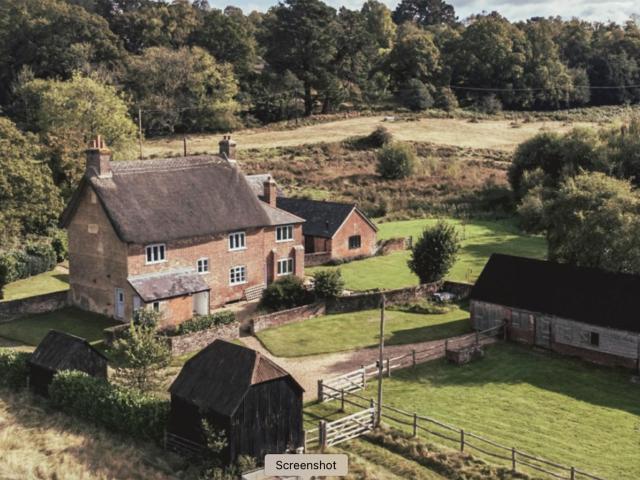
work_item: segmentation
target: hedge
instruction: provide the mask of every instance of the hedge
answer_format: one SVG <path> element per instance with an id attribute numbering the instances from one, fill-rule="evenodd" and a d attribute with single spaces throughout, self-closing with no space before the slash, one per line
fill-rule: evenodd
<path id="1" fill-rule="evenodd" d="M 0 252 L 0 285 L 2 285 L 18 280 L 42 273 L 53 269 L 57 263 L 58 255 L 52 243 L 33 243 L 27 244 L 23 250 L 11 250 Z"/>
<path id="2" fill-rule="evenodd" d="M 0 348 L 0 386 L 8 387 L 17 390 L 26 387 L 28 374 L 28 361 L 31 355 L 30 353 L 8 349 Z"/>
<path id="3" fill-rule="evenodd" d="M 236 318 L 234 313 L 230 311 L 222 311 L 207 315 L 199 315 L 187 320 L 179 325 L 174 329 L 167 332 L 166 333 L 171 336 L 183 335 L 189 333 L 205 330 L 220 325 L 225 325 L 234 322 Z"/>
<path id="4" fill-rule="evenodd" d="M 94 424 L 100 425 L 112 431 L 126 434 L 145 439 L 150 439 L 160 442 L 163 437 L 164 430 L 168 417 L 170 402 L 132 389 L 110 384 L 106 380 L 92 377 L 83 372 L 73 371 L 64 371 L 56 374 L 49 388 L 50 400 L 53 406 L 70 415 L 79 417 Z"/>

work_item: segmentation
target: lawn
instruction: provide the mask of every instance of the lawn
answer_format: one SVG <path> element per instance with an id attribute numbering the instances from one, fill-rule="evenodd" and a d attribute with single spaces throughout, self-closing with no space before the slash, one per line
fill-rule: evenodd
<path id="1" fill-rule="evenodd" d="M 509 446 L 514 446 L 527 452 L 613 480 L 635 480 L 640 478 L 640 456 L 637 449 L 640 441 L 640 385 L 631 383 L 629 372 L 593 366 L 580 361 L 554 355 L 534 352 L 521 346 L 503 344 L 489 348 L 485 359 L 461 368 L 439 360 L 400 371 L 384 383 L 384 402 L 410 412 L 416 411 Z M 309 408 L 318 414 L 327 413 L 325 405 Z M 364 394 L 368 397 L 375 397 L 373 387 Z"/>
<path id="2" fill-rule="evenodd" d="M 73 308 L 66 308 L 61 310 L 40 314 L 29 315 L 7 323 L 0 324 L 0 337 L 30 345 L 37 345 L 51 329 L 61 330 L 84 338 L 93 343 L 100 342 L 103 337 L 103 330 L 118 323 L 112 319 L 96 314 Z"/>
<path id="3" fill-rule="evenodd" d="M 374 310 L 323 316 L 258 332 L 256 335 L 269 351 L 276 356 L 293 357 L 358 349 L 377 345 L 379 336 L 379 310 Z M 429 315 L 387 310 L 385 320 L 385 342 L 389 345 L 396 345 L 440 339 L 463 334 L 471 331 L 468 312 L 456 307 L 450 313 Z"/>
<path id="4" fill-rule="evenodd" d="M 537 258 L 544 258 L 546 254 L 546 243 L 543 237 L 521 234 L 511 221 L 491 221 L 469 220 L 464 222 L 460 220 L 447 219 L 457 227 L 461 240 L 461 249 L 457 261 L 447 277 L 451 280 L 465 282 L 475 282 L 491 253 L 500 253 Z M 305 269 L 309 275 L 318 269 L 331 268 L 340 268 L 348 290 L 365 290 L 378 288 L 389 289 L 399 288 L 417 284 L 419 279 L 408 269 L 407 262 L 410 252 L 404 251 L 353 262 L 336 267 L 317 267 Z M 415 241 L 425 227 L 436 223 L 438 219 L 420 219 L 416 220 L 383 223 L 379 224 L 378 239 L 412 236 Z"/>
<path id="5" fill-rule="evenodd" d="M 66 290 L 69 289 L 67 269 L 57 265 L 56 269 L 24 279 L 19 280 L 8 284 L 3 288 L 4 297 L 3 301 L 15 300 L 43 294 Z"/>

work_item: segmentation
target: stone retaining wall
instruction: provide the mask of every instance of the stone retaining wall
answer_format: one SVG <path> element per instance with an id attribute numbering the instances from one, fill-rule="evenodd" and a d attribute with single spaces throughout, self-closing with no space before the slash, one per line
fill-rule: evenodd
<path id="1" fill-rule="evenodd" d="M 440 283 L 432 283 L 392 290 L 368 292 L 350 295 L 341 296 L 331 300 L 327 304 L 327 314 L 344 313 L 379 308 L 384 293 L 387 305 L 406 303 L 410 303 L 429 298 L 431 295 L 439 290 Z"/>
<path id="2" fill-rule="evenodd" d="M 308 253 L 304 255 L 305 267 L 309 267 L 321 265 L 328 263 L 331 259 L 331 252 L 320 252 L 318 253 Z"/>
<path id="3" fill-rule="evenodd" d="M 466 283 L 449 281 L 444 281 L 441 288 L 442 291 L 449 292 L 454 294 L 460 299 L 464 299 L 468 298 L 474 285 Z"/>
<path id="4" fill-rule="evenodd" d="M 171 356 L 179 356 L 188 353 L 200 350 L 216 340 L 221 339 L 230 341 L 239 338 L 240 334 L 240 323 L 236 321 L 229 324 L 217 326 L 209 329 L 178 336 L 170 336 L 166 337 L 171 351 Z"/>
<path id="5" fill-rule="evenodd" d="M 251 320 L 250 325 L 250 330 L 252 334 L 265 329 L 287 324 L 292 323 L 296 323 L 304 320 L 323 315 L 326 313 L 326 305 L 323 303 L 312 304 L 259 316 Z"/>
<path id="6" fill-rule="evenodd" d="M 69 290 L 56 292 L 15 300 L 0 302 L 0 323 L 10 321 L 22 315 L 43 313 L 61 309 L 69 305 Z"/>

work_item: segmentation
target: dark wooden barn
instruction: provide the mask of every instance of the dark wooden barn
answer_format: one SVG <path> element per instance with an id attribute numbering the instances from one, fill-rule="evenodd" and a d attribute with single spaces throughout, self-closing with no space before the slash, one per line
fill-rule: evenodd
<path id="1" fill-rule="evenodd" d="M 281 453 L 301 447 L 303 443 L 303 389 L 290 374 L 270 360 L 254 350 L 221 340 L 217 340 L 188 360 L 170 388 L 171 398 L 171 409 L 168 428 L 168 437 L 178 445 L 182 439 L 202 445 L 204 440 L 201 424 L 204 417 L 218 431 L 224 430 L 228 441 L 228 446 L 222 455 L 224 462 L 233 462 L 241 455 L 248 455 L 263 463 L 265 453 Z"/>
<path id="2" fill-rule="evenodd" d="M 48 387 L 57 372 L 65 370 L 75 370 L 85 372 L 91 376 L 107 378 L 107 359 L 104 355 L 89 344 L 85 339 L 63 332 L 51 330 L 39 344 L 29 360 L 29 385 L 37 393 L 44 396 L 48 396 Z"/>

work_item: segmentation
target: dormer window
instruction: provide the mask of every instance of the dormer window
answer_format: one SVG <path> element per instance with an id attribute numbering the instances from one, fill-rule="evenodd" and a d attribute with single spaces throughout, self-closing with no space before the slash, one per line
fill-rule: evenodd
<path id="1" fill-rule="evenodd" d="M 278 242 L 293 241 L 293 225 L 286 225 L 284 226 L 280 226 L 276 227 L 276 241 Z"/>
<path id="2" fill-rule="evenodd" d="M 246 243 L 245 232 L 234 232 L 229 235 L 229 250 L 232 251 L 238 250 L 242 250 L 246 249 Z"/>
<path id="3" fill-rule="evenodd" d="M 165 254 L 166 250 L 165 244 L 153 244 L 145 247 L 146 257 L 146 264 L 152 264 L 165 262 L 166 258 Z"/>

